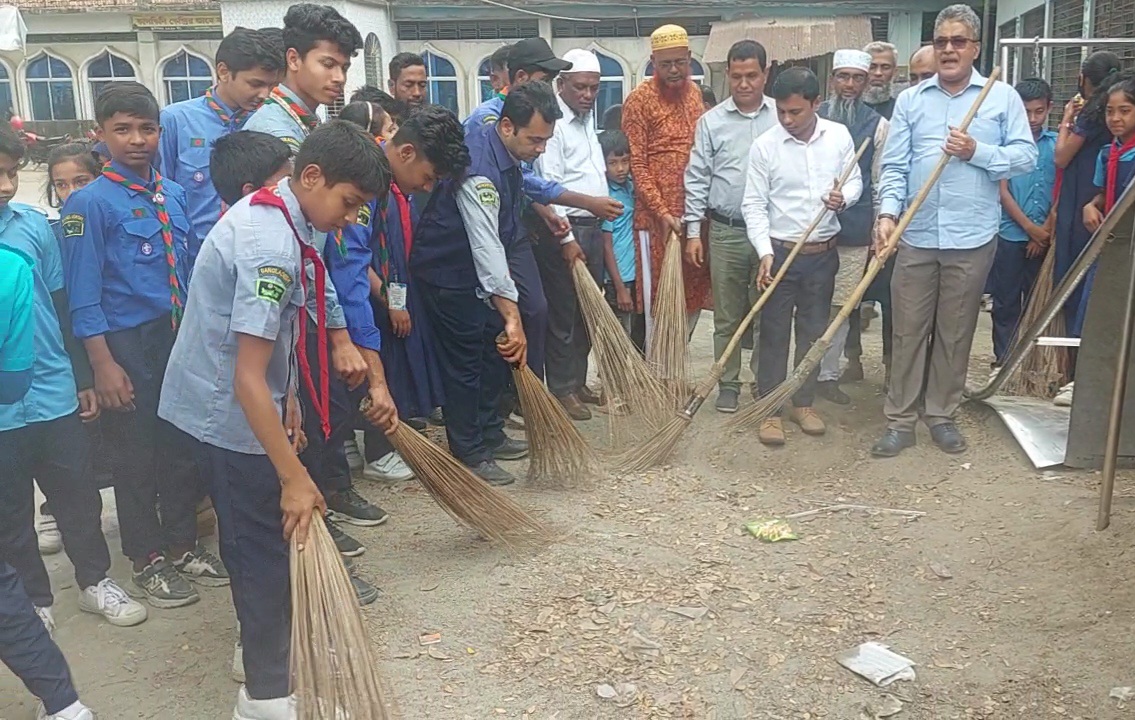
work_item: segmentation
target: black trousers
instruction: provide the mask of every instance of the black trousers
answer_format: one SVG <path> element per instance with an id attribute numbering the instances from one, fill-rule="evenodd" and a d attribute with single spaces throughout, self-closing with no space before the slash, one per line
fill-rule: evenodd
<path id="1" fill-rule="evenodd" d="M 33 695 L 42 701 L 48 714 L 58 713 L 78 701 L 66 660 L 35 612 L 16 570 L 0 560 L 0 659 L 21 681 Z"/>
<path id="2" fill-rule="evenodd" d="M 267 456 L 242 454 L 198 442 L 194 454 L 207 484 L 217 518 L 220 555 L 231 577 L 230 588 L 239 624 L 247 691 L 254 700 L 286 697 L 289 693 L 289 660 L 291 609 L 289 547 L 283 536 L 282 514 L 280 509 L 281 489 L 278 476 Z"/>
<path id="3" fill-rule="evenodd" d="M 101 498 L 93 474 L 87 434 L 76 412 L 57 419 L 0 432 L 0 553 L 0 558 L 18 572 L 34 605 L 47 608 L 54 603 L 49 577 L 39 551 L 34 525 L 34 481 L 38 482 L 51 507 L 63 537 L 65 550 L 74 567 L 77 585 L 81 589 L 97 584 L 105 578 L 111 563 L 106 541 L 101 529 Z"/>
<path id="4" fill-rule="evenodd" d="M 993 323 L 992 334 L 995 359 L 998 364 L 1002 363 L 1008 354 L 1029 295 L 1036 282 L 1044 259 L 1043 255 L 1033 258 L 1026 257 L 1027 242 L 1014 242 L 998 237 L 995 259 L 986 285 L 993 298 L 992 319 Z"/>
<path id="5" fill-rule="evenodd" d="M 133 560 L 143 560 L 172 546 L 195 546 L 197 537 L 196 508 L 202 486 L 184 433 L 156 415 L 161 386 L 175 336 L 167 315 L 137 327 L 106 334 L 105 338 L 111 353 L 130 378 L 135 392 L 135 410 L 131 412 L 104 412 L 102 418 L 105 446 L 110 450 L 112 470 L 123 553 Z"/>
<path id="6" fill-rule="evenodd" d="M 445 405 L 446 430 L 451 453 L 464 463 L 471 466 L 492 458 L 492 451 L 504 442 L 503 419 L 499 412 L 500 397 L 511 371 L 496 348 L 496 337 L 503 329 L 503 322 L 498 312 L 477 296 L 474 289 L 461 290 L 449 289 L 421 283 L 423 305 L 434 329 L 442 374 Z"/>
<path id="7" fill-rule="evenodd" d="M 893 337 L 893 309 L 891 300 L 890 285 L 894 270 L 896 253 L 892 253 L 880 272 L 871 284 L 864 296 L 864 301 L 875 301 L 880 303 L 882 315 L 882 340 L 884 365 L 889 366 L 892 353 Z M 845 354 L 850 359 L 858 359 L 862 356 L 861 327 L 853 315 L 849 331 Z"/>
<path id="8" fill-rule="evenodd" d="M 795 329 L 795 355 L 794 366 L 800 363 L 813 344 L 823 333 L 828 325 L 836 275 L 839 268 L 839 255 L 834 247 L 825 252 L 811 255 L 799 254 L 761 312 L 761 319 L 757 380 L 759 396 L 766 396 L 787 378 L 790 340 Z M 813 403 L 819 363 L 792 400 L 795 407 L 810 407 Z M 773 275 L 778 272 L 789 252 L 778 245 L 774 245 Z"/>
<path id="9" fill-rule="evenodd" d="M 549 309 L 544 287 L 533 248 L 538 237 L 533 235 L 517 242 L 508 258 L 510 274 L 518 290 L 518 306 L 528 343 L 527 364 L 537 377 L 545 379 L 545 347 L 549 318 Z M 498 407 L 502 417 L 506 417 L 519 407 L 519 399 L 510 373 L 507 378 Z M 535 226 L 527 222 L 531 233 Z M 543 227 L 543 222 L 537 219 L 538 223 Z"/>
<path id="10" fill-rule="evenodd" d="M 555 396 L 563 396 L 577 392 L 587 380 L 588 356 L 591 347 L 586 325 L 579 307 L 572 271 L 563 260 L 559 240 L 549 237 L 541 237 L 536 247 L 536 258 L 547 300 L 548 320 L 546 339 L 546 376 L 549 389 Z M 598 224 L 585 225 L 579 222 L 572 222 L 572 229 L 575 237 L 587 258 L 587 267 L 593 278 L 602 286 L 603 272 L 603 248 Z"/>

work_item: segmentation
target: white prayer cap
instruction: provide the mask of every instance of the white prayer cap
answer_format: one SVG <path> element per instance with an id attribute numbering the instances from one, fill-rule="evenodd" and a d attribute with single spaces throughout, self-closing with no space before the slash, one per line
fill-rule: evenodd
<path id="1" fill-rule="evenodd" d="M 846 69 L 860 70 L 868 73 L 872 59 L 870 54 L 856 49 L 841 49 L 834 52 L 833 70 Z"/>
<path id="2" fill-rule="evenodd" d="M 572 49 L 565 54 L 562 59 L 567 62 L 571 62 L 571 68 L 565 71 L 565 73 L 572 73 L 587 72 L 600 74 L 601 72 L 599 61 L 596 55 L 592 51 L 581 49 Z"/>

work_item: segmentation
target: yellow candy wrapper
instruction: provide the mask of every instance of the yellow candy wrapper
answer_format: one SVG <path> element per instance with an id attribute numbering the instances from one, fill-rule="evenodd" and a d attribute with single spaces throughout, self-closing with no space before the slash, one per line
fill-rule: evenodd
<path id="1" fill-rule="evenodd" d="M 772 543 L 799 539 L 785 520 L 775 518 L 773 519 L 760 519 L 746 523 L 745 530 L 762 542 Z"/>

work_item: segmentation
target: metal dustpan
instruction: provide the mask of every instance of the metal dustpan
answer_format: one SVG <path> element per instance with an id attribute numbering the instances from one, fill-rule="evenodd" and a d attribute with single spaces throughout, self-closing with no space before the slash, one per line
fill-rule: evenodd
<path id="1" fill-rule="evenodd" d="M 1066 452 L 1071 414 L 1071 408 L 1054 405 L 1051 400 L 1020 396 L 996 395 L 980 400 L 998 414 L 1036 468 L 1041 469 L 1063 464 Z"/>

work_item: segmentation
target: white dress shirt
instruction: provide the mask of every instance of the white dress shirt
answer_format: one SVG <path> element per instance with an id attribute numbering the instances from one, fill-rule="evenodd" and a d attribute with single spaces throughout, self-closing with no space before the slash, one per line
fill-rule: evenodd
<path id="1" fill-rule="evenodd" d="M 855 155 L 853 140 L 845 126 L 817 117 L 817 125 L 811 138 L 806 142 L 794 138 L 779 123 L 756 139 L 751 147 L 742 211 L 749 240 L 761 258 L 773 253 L 771 238 L 794 242 L 808 229 L 839 177 Z M 857 202 L 862 191 L 862 177 L 856 163 L 842 189 L 845 206 L 850 207 Z M 826 242 L 840 231 L 840 225 L 835 213 L 829 213 L 806 242 Z"/>
<path id="2" fill-rule="evenodd" d="M 538 175 L 548 180 L 558 182 L 568 190 L 593 197 L 608 197 L 605 159 L 594 127 L 593 116 L 594 110 L 584 115 L 579 115 L 567 105 L 561 97 L 556 97 L 564 117 L 556 121 L 552 138 L 548 140 L 544 153 L 536 160 L 534 167 Z M 553 204 L 552 209 L 563 217 L 595 217 L 587 211 Z"/>

